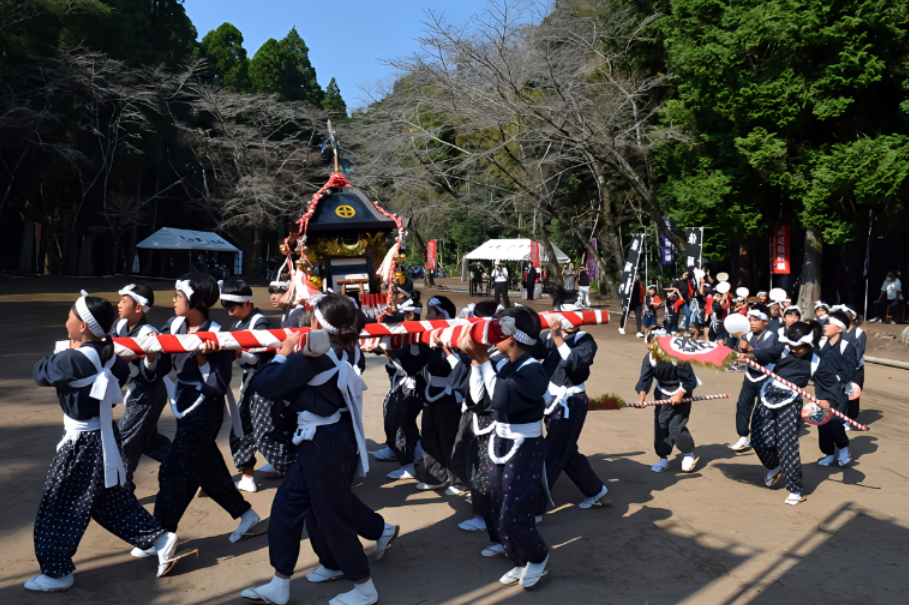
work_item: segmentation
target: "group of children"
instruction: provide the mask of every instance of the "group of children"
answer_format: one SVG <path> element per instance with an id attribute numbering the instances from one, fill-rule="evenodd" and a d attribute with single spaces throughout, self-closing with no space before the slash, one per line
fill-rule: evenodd
<path id="1" fill-rule="evenodd" d="M 859 414 L 861 389 L 864 382 L 864 353 L 866 336 L 859 326 L 862 318 L 847 305 L 831 306 L 819 301 L 815 305 L 816 320 L 803 321 L 800 308 L 785 302 L 769 306 L 758 301 L 744 307 L 742 313 L 747 316 L 750 330 L 740 338 L 720 331 L 715 339 L 736 351 L 740 362 L 753 361 L 802 389 L 813 381 L 819 407 L 832 408 L 854 420 Z M 738 453 L 753 449 L 767 470 L 765 484 L 771 488 L 784 475 L 789 493 L 784 503 L 794 506 L 805 500 L 798 440 L 802 424 L 802 397 L 798 392 L 748 365 L 743 365 L 744 376 L 736 407 L 735 422 L 738 440 L 729 446 Z M 655 406 L 655 449 L 660 461 L 650 469 L 661 473 L 669 469 L 668 455 L 675 445 L 683 454 L 681 471 L 692 472 L 697 462 L 693 441 L 687 427 L 691 404 L 686 402 L 700 383 L 690 365 L 659 362 L 649 352 L 645 357 L 636 390 L 642 402 L 656 381 L 656 399 L 671 399 L 671 405 Z M 818 427 L 819 448 L 824 456 L 816 462 L 822 466 L 848 466 L 851 461 L 848 435 L 850 424 L 834 416 Z M 667 330 L 657 327 L 647 333 L 648 350 L 652 350 L 651 339 L 668 335 Z"/>
<path id="2" fill-rule="evenodd" d="M 331 605 L 371 605 L 379 600 L 359 537 L 375 541 L 379 559 L 400 532 L 351 492 L 354 478 L 369 471 L 362 416 L 364 352 L 386 356 L 390 388 L 383 407 L 386 447 L 372 454 L 376 460 L 396 460 L 400 467 L 387 475 L 394 480 L 422 477 L 416 488 L 469 496 L 474 516 L 458 525 L 463 531 L 486 532 L 491 544 L 480 552 L 485 557 L 506 557 L 513 567 L 499 581 L 532 589 L 546 574 L 549 550 L 537 527 L 551 503 L 551 490 L 563 471 L 584 495 L 578 506 L 587 509 L 610 504 L 608 490 L 577 447 L 589 407 L 585 387 L 598 349 L 594 338 L 556 317 L 546 327 L 528 307 L 501 308 L 491 299 L 468 306 L 459 316 L 495 318 L 510 325 L 511 336 L 491 347 L 466 340 L 457 344 L 414 345 L 391 351 L 359 346 L 358 335 L 367 319 L 351 298 L 332 293 L 311 298 L 305 308 L 289 302 L 286 282 L 273 282 L 269 288 L 272 304 L 283 312 L 282 327 L 313 327 L 303 347 L 297 334 L 288 335 L 278 352 L 225 351 L 211 341 L 195 353 L 146 355 L 128 363 L 115 355 L 111 335 L 145 338 L 156 331 L 144 317 L 154 303 L 154 292 L 142 283 L 120 289 L 119 317 L 110 301 L 85 295 L 75 301 L 66 323 L 69 341 L 34 367 L 37 384 L 56 387 L 67 431 L 49 471 L 35 526 L 35 547 L 42 574 L 25 583 L 29 590 L 62 591 L 73 585 L 73 554 L 91 517 L 134 546 L 133 557 L 158 557 L 157 576 L 165 576 L 179 559 L 176 533 L 182 516 L 200 489 L 239 522 L 229 541 L 260 535 L 259 517 L 241 493 L 256 490 L 256 452 L 267 458 L 263 471 L 284 477 L 271 507 L 267 541 L 274 578 L 241 594 L 254 601 L 287 604 L 304 526 L 321 565 L 306 576 L 311 583 L 347 578 L 355 587 L 331 600 Z M 753 358 L 801 387 L 813 379 L 822 405 L 850 413 L 849 394 L 853 382 L 860 384 L 862 335 L 848 309 L 828 309 L 825 323 L 793 321 L 773 332 L 767 307 L 755 305 L 747 312 L 752 330 L 737 346 L 742 357 Z M 803 501 L 798 446 L 801 396 L 751 370 L 746 373 L 737 413 L 738 451 L 753 447 L 766 467 L 769 487 L 785 473 L 790 505 Z M 648 351 L 635 389 L 642 402 L 655 383 L 657 397 L 671 399 L 671 405 L 655 406 L 655 472 L 667 471 L 673 446 L 682 451 L 682 472 L 693 472 L 698 462 L 688 424 L 691 397 L 700 383 L 691 366 L 658 362 Z M 219 284 L 207 274 L 189 274 L 176 282 L 172 316 L 160 331 L 169 334 L 221 331 L 208 312 L 219 300 L 234 321 L 230 330 L 267 329 L 271 324 L 255 306 L 251 287 L 239 279 Z M 396 293 L 396 311 L 384 321 L 454 319 L 456 310 L 451 300 L 437 295 L 422 305 L 419 293 L 401 286 Z M 849 442 L 842 423 L 835 419 L 818 428 L 823 465 L 850 463 Z M 154 512 L 150 515 L 136 500 L 132 478 L 142 454 L 160 462 Z M 216 442 L 226 410 L 231 420 L 230 450 L 241 479 L 235 484 Z M 178 423 L 172 441 L 158 433 L 157 422 L 168 401 Z M 556 311 L 578 310 L 574 297 L 561 289 L 554 294 Z M 239 401 L 230 387 L 234 363 L 243 371 Z M 115 425 L 111 407 L 123 400 L 127 409 Z M 665 332 L 657 328 L 647 334 L 647 345 Z"/>

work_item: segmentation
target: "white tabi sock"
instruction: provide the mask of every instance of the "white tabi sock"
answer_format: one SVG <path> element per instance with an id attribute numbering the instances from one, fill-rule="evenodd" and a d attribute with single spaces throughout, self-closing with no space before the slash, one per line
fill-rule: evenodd
<path id="1" fill-rule="evenodd" d="M 249 530 L 260 521 L 260 517 L 258 515 L 253 509 L 250 509 L 241 515 L 239 524 L 236 530 L 230 535 L 229 540 L 233 543 L 235 543 L 242 539 Z"/>
<path id="2" fill-rule="evenodd" d="M 241 592 L 241 596 L 248 599 L 258 601 L 262 601 L 276 605 L 285 605 L 289 602 L 290 580 L 274 576 L 268 584 L 247 589 Z"/>
<path id="3" fill-rule="evenodd" d="M 378 602 L 378 594 L 371 578 L 362 584 L 355 584 L 354 589 L 348 592 L 339 595 L 329 601 L 329 605 L 373 605 Z"/>

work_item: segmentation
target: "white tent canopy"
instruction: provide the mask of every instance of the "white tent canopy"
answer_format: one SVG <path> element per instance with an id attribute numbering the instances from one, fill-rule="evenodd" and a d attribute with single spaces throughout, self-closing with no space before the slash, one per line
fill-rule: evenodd
<path id="1" fill-rule="evenodd" d="M 171 228 L 164 227 L 159 230 L 138 244 L 136 248 L 147 249 L 170 250 L 202 250 L 224 252 L 238 252 L 240 250 L 215 233 Z"/>
<path id="2" fill-rule="evenodd" d="M 531 245 L 531 239 L 494 239 L 488 241 L 464 256 L 465 261 L 480 260 L 523 261 L 530 261 Z M 568 256 L 553 244 L 558 263 L 566 263 L 570 260 Z M 548 262 L 549 258 L 544 246 L 540 245 L 540 262 Z"/>
<path id="3" fill-rule="evenodd" d="M 234 253 L 233 274 L 242 274 L 243 252 L 216 233 L 172 228 L 164 228 L 160 229 L 137 245 L 137 249 L 143 249 L 153 251 L 162 251 L 179 250 Z"/>

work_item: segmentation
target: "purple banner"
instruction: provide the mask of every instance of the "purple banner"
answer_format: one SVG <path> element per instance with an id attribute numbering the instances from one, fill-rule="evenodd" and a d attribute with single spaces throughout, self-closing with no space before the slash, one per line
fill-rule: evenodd
<path id="1" fill-rule="evenodd" d="M 585 251 L 588 274 L 590 280 L 594 281 L 598 279 L 598 265 L 595 256 L 588 251 Z M 594 250 L 598 250 L 597 239 L 591 239 L 589 243 L 589 247 Z"/>
<path id="2" fill-rule="evenodd" d="M 661 265 L 671 265 L 675 263 L 675 249 L 671 242 L 661 233 L 660 236 Z"/>

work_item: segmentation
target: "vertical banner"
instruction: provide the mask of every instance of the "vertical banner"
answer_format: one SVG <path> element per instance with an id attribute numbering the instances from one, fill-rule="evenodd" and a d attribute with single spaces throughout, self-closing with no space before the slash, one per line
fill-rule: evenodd
<path id="1" fill-rule="evenodd" d="M 586 265 L 588 272 L 589 280 L 594 281 L 598 279 L 598 264 L 595 256 L 588 251 L 585 251 L 586 259 Z M 596 239 L 591 239 L 589 244 L 590 249 L 597 250 L 598 248 L 598 244 Z"/>
<path id="2" fill-rule="evenodd" d="M 437 240 L 426 240 L 426 266 L 427 270 L 432 271 L 436 270 L 437 258 Z"/>
<path id="3" fill-rule="evenodd" d="M 623 313 L 627 311 L 632 291 L 633 284 L 637 275 L 637 270 L 641 255 L 644 237 L 644 233 L 633 235 L 633 237 L 630 248 L 626 256 L 626 261 L 621 278 L 619 287 L 619 291 Z"/>
<path id="4" fill-rule="evenodd" d="M 684 265 L 683 270 L 692 267 L 700 268 L 702 265 L 703 227 L 686 228 L 686 241 L 687 245 Z"/>
<path id="5" fill-rule="evenodd" d="M 530 261 L 533 267 L 539 269 L 541 264 L 540 246 L 538 242 L 532 241 L 530 243 Z"/>
<path id="6" fill-rule="evenodd" d="M 660 251 L 661 265 L 670 265 L 674 264 L 676 260 L 675 255 L 675 247 L 666 236 L 660 233 Z M 663 218 L 664 223 L 669 231 L 676 233 L 677 229 L 672 219 L 668 217 Z"/>
<path id="7" fill-rule="evenodd" d="M 790 274 L 790 228 L 787 226 L 780 226 L 774 230 L 772 237 L 771 250 L 771 258 L 773 259 L 772 270 L 772 274 Z"/>

